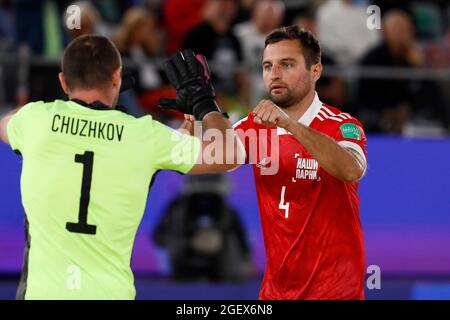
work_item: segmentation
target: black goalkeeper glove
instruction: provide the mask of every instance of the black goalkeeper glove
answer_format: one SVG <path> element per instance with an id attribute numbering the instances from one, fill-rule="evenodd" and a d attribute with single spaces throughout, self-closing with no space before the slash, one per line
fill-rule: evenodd
<path id="1" fill-rule="evenodd" d="M 211 83 L 210 76 L 210 71 L 204 56 L 197 54 L 196 56 L 192 50 L 188 49 L 172 55 L 170 59 L 164 63 L 163 68 L 168 79 L 175 88 L 177 92 L 176 99 L 160 98 L 160 108 L 164 110 L 176 110 L 188 114 L 193 114 L 197 120 L 202 120 L 206 114 L 216 111 L 221 112 L 216 103 L 214 89 Z"/>

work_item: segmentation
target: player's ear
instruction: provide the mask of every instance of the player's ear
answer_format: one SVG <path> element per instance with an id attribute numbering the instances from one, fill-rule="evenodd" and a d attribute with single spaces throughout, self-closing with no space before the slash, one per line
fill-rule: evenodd
<path id="1" fill-rule="evenodd" d="M 112 79 L 112 83 L 115 88 L 120 88 L 121 84 L 121 75 L 122 69 L 120 66 L 113 72 Z"/>
<path id="2" fill-rule="evenodd" d="M 61 71 L 58 75 L 61 86 L 63 90 L 66 94 L 69 94 L 69 89 L 63 73 Z"/>
<path id="3" fill-rule="evenodd" d="M 316 64 L 313 64 L 311 67 L 311 71 L 312 77 L 314 81 L 318 81 L 321 75 L 322 71 L 322 65 L 320 62 Z"/>

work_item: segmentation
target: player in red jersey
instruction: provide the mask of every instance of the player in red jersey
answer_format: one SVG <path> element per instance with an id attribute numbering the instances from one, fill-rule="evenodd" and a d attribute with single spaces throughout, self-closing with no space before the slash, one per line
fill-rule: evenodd
<path id="1" fill-rule="evenodd" d="M 323 70 L 320 61 L 321 50 L 318 42 L 311 33 L 293 26 L 275 30 L 267 36 L 262 65 L 264 83 L 270 100 L 262 100 L 249 116 L 236 124 L 235 128 L 245 146 L 248 162 L 253 164 L 258 200 L 267 256 L 267 264 L 260 292 L 260 299 L 364 299 L 365 256 L 363 235 L 359 212 L 358 181 L 364 174 L 367 166 L 366 157 L 366 139 L 360 122 L 351 116 L 321 102 L 314 88 Z"/>
<path id="2" fill-rule="evenodd" d="M 263 73 L 264 83 L 270 99 L 261 101 L 249 116 L 236 124 L 235 129 L 244 145 L 247 156 L 246 162 L 253 164 L 259 206 L 267 256 L 267 264 L 259 299 L 364 299 L 365 254 L 363 236 L 359 213 L 358 182 L 364 174 L 367 166 L 365 146 L 366 140 L 361 124 L 353 117 L 321 102 L 315 91 L 315 85 L 322 72 L 320 45 L 311 33 L 293 26 L 275 30 L 267 36 L 263 59 Z M 177 99 L 174 108 L 187 114 L 184 104 L 198 100 L 202 92 L 197 90 L 183 91 L 182 87 L 177 89 Z M 187 115 L 181 128 L 193 132 L 194 116 Z M 176 78 L 174 71 L 167 72 L 169 79 Z M 180 81 L 172 81 L 175 87 L 180 87 Z"/>

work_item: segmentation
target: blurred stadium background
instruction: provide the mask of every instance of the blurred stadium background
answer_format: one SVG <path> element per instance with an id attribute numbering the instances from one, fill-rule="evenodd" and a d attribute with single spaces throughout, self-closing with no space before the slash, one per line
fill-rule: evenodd
<path id="1" fill-rule="evenodd" d="M 361 212 L 367 251 L 367 266 L 376 265 L 381 269 L 381 289 L 366 290 L 367 299 L 450 299 L 450 12 L 449 1 L 351 0 L 105 0 L 75 2 L 81 9 L 81 30 L 68 30 L 66 9 L 73 2 L 61 0 L 0 0 L 0 113 L 29 101 L 65 98 L 58 84 L 59 60 L 64 46 L 73 38 L 85 33 L 97 33 L 110 37 L 121 51 L 125 67 L 132 72 L 137 80 L 136 88 L 120 98 L 135 116 L 148 114 L 173 127 L 179 126 L 180 114 L 160 112 L 157 107 L 158 98 L 175 95 L 160 69 L 163 58 L 186 46 L 204 54 L 210 63 L 220 104 L 235 121 L 245 116 L 263 95 L 260 64 L 265 34 L 280 25 L 298 24 L 313 31 L 322 43 L 324 74 L 318 85 L 318 92 L 323 101 L 337 106 L 361 119 L 368 134 L 369 169 L 360 186 Z M 139 299 L 256 299 L 265 262 L 264 249 L 251 167 L 246 166 L 226 176 L 199 178 L 187 178 L 171 172 L 159 173 L 151 189 L 147 209 L 137 236 L 132 262 Z M 23 209 L 20 203 L 20 178 L 21 158 L 12 153 L 6 145 L 0 145 L 0 299 L 13 299 L 21 270 L 24 240 L 23 227 Z M 365 22 L 372 16 L 366 10 L 371 4 L 381 8 L 381 29 L 370 30 Z M 191 251 L 185 251 L 187 244 L 192 245 Z"/>

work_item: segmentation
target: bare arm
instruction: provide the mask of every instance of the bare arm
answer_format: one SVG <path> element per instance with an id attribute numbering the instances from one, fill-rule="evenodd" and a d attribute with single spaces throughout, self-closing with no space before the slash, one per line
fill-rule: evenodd
<path id="1" fill-rule="evenodd" d="M 282 110 L 270 101 L 264 100 L 252 111 L 256 114 L 255 121 L 267 125 L 273 126 L 275 125 L 284 128 L 292 134 L 314 157 L 318 162 L 321 167 L 331 175 L 344 181 L 352 183 L 360 179 L 364 172 L 364 162 L 356 151 L 343 147 L 329 137 L 315 130 L 301 124 L 291 118 Z"/>
<path id="2" fill-rule="evenodd" d="M 211 112 L 204 117 L 203 122 L 203 131 L 201 151 L 197 163 L 188 173 L 190 174 L 213 173 L 223 172 L 233 170 L 245 162 L 245 152 L 239 139 L 235 134 L 230 121 L 218 112 Z M 182 124 L 190 127 L 184 129 L 193 128 L 186 121 Z"/>
<path id="3" fill-rule="evenodd" d="M 291 122 L 286 129 L 293 134 L 314 157 L 318 162 L 328 173 L 337 178 L 351 183 L 355 182 L 361 178 L 364 172 L 364 165 L 361 161 L 358 154 L 354 150 L 340 146 L 338 143 L 329 137 L 315 130 L 305 126 L 295 121 L 291 121 Z"/>

